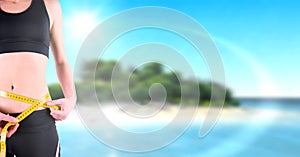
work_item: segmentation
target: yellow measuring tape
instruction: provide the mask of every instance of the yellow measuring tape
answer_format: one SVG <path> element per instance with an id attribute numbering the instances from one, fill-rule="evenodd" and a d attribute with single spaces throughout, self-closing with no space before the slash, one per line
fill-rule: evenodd
<path id="1" fill-rule="evenodd" d="M 48 93 L 43 97 L 40 99 L 39 100 L 24 96 L 8 92 L 2 91 L 0 91 L 0 96 L 3 97 L 22 102 L 30 104 L 33 104 L 15 118 L 20 122 L 23 120 L 33 112 L 40 107 L 48 108 L 52 108 L 58 110 L 61 108 L 58 106 L 50 106 L 45 103 L 50 99 L 50 94 Z M 1 134 L 1 138 L 0 142 L 1 148 L 0 157 L 5 157 L 6 155 L 6 137 L 7 131 L 9 127 L 14 125 L 17 123 L 9 122 L 2 128 Z"/>

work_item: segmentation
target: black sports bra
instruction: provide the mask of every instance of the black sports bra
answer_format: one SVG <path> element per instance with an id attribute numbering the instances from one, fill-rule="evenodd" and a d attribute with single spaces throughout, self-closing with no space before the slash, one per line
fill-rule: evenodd
<path id="1" fill-rule="evenodd" d="M 44 4 L 44 0 L 32 0 L 31 5 L 25 11 L 18 13 L 8 13 L 0 9 L 0 54 L 6 53 L 21 52 L 31 52 L 40 54 L 44 55 L 48 57 L 49 52 L 50 32 L 50 23 L 48 13 Z"/>

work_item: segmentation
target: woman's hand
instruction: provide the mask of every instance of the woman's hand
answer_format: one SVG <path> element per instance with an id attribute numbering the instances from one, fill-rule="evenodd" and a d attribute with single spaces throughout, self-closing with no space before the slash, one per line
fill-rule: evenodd
<path id="1" fill-rule="evenodd" d="M 7 115 L 4 114 L 0 112 L 0 121 L 1 125 L 0 130 L 1 133 L 2 129 L 5 125 L 5 124 L 9 122 L 16 123 L 16 124 L 10 127 L 9 128 L 7 131 L 7 138 L 11 137 L 16 131 L 19 125 L 18 123 L 18 119 L 14 117 Z"/>
<path id="2" fill-rule="evenodd" d="M 76 102 L 77 101 L 72 98 L 61 98 L 63 99 L 52 100 L 47 102 L 47 105 L 51 106 L 55 106 L 56 105 L 60 107 L 60 110 L 56 110 L 51 108 L 51 113 L 50 113 L 55 120 L 65 120 L 70 112 L 71 112 L 74 107 L 74 106 Z"/>

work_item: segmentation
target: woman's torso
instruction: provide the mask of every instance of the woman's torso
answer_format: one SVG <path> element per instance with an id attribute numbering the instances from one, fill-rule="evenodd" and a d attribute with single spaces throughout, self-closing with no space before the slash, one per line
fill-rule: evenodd
<path id="1" fill-rule="evenodd" d="M 0 53 L 0 91 L 6 91 L 38 99 L 44 96 L 48 91 L 45 75 L 46 75 L 46 70 L 48 58 L 44 55 L 36 52 L 18 51 L 19 52 L 7 53 Z M 1 97 L 0 98 L 0 112 L 5 113 L 18 113 L 23 111 L 31 105 Z M 11 8 L 12 12 L 18 12 L 12 8 Z M 9 11 L 9 7 L 5 11 L 5 12 Z M 31 1 L 25 0 L 27 2 L 31 3 Z M 41 1 L 39 0 L 32 0 L 35 1 Z"/>

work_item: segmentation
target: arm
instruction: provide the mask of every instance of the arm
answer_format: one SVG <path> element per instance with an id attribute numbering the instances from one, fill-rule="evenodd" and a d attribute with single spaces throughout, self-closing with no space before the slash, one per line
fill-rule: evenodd
<path id="1" fill-rule="evenodd" d="M 51 6 L 50 6 L 52 10 L 51 12 L 52 14 L 53 22 L 52 26 L 50 30 L 51 39 L 50 44 L 52 52 L 54 57 L 56 69 L 57 76 L 59 81 L 65 98 L 51 101 L 48 102 L 48 105 L 54 105 L 58 104 L 61 105 L 61 110 L 53 110 L 52 109 L 51 114 L 55 119 L 60 120 L 64 120 L 71 111 L 73 108 L 76 102 L 76 95 L 71 68 L 70 67 L 68 63 L 64 47 L 63 34 L 63 23 L 61 7 L 58 1 L 54 0 L 55 1 L 51 1 Z"/>

